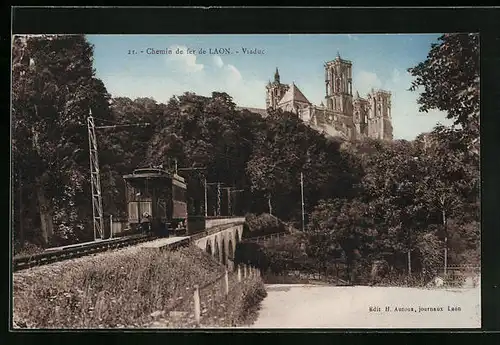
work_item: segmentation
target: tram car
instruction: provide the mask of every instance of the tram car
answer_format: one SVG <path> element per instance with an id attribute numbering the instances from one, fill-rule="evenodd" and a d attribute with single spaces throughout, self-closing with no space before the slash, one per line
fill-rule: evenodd
<path id="1" fill-rule="evenodd" d="M 184 178 L 174 173 L 170 173 L 164 170 L 155 168 L 143 168 L 134 170 L 132 174 L 123 176 L 126 186 L 126 193 L 128 212 L 128 219 L 129 227 L 133 232 L 152 234 L 156 236 L 183 235 L 187 233 L 187 215 L 188 217 L 186 194 L 187 186 Z"/>

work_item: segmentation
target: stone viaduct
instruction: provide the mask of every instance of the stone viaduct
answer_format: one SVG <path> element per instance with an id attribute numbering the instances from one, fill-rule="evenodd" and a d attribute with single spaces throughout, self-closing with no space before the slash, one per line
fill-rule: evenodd
<path id="1" fill-rule="evenodd" d="M 230 217 L 232 218 L 212 219 L 207 219 L 205 226 L 206 230 L 200 237 L 196 236 L 193 239 L 194 244 L 211 255 L 223 264 L 228 266 L 231 271 L 234 267 L 234 255 L 237 243 L 241 242 L 242 240 L 245 218 L 243 217 Z"/>

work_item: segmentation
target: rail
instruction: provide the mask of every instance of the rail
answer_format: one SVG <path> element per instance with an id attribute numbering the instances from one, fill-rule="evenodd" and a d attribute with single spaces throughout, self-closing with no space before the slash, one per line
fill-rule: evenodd
<path id="1" fill-rule="evenodd" d="M 13 271 L 17 271 L 33 267 L 52 263 L 89 255 L 113 249 L 116 249 L 137 244 L 155 239 L 154 237 L 143 235 L 135 235 L 124 238 L 120 238 L 72 246 L 66 249 L 62 249 L 31 255 L 16 257 L 13 260 Z"/>
<path id="2" fill-rule="evenodd" d="M 17 257 L 13 258 L 13 271 L 17 271 L 29 268 L 80 257 L 123 247 L 135 245 L 140 243 L 157 239 L 157 237 L 142 235 L 131 235 L 133 236 L 121 237 L 102 241 L 79 244 L 68 246 L 64 248 L 37 254 Z M 200 238 L 214 234 L 224 230 L 242 222 L 231 223 L 213 227 L 207 230 L 195 234 L 185 241 L 176 242 L 170 245 L 170 249 L 176 249 Z"/>

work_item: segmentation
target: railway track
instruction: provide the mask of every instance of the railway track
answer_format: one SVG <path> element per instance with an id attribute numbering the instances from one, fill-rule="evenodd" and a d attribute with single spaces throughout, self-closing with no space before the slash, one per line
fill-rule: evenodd
<path id="1" fill-rule="evenodd" d="M 13 259 L 13 271 L 17 271 L 29 268 L 66 260 L 102 252 L 109 250 L 121 248 L 156 239 L 157 238 L 145 235 L 135 235 L 122 238 L 112 239 L 76 245 L 72 245 L 53 250 L 49 250 L 42 253 L 17 257 Z"/>
<path id="2" fill-rule="evenodd" d="M 46 250 L 48 251 L 42 253 L 17 257 L 14 258 L 12 263 L 14 272 L 29 268 L 76 258 L 120 248 L 134 245 L 148 241 L 152 241 L 159 238 L 149 235 L 134 235 L 125 237 L 72 245 Z M 177 243 L 173 243 L 168 246 L 172 249 L 176 249 L 198 239 L 221 231 L 229 227 L 233 226 L 233 224 L 225 224 L 216 226 L 207 230 L 201 231 L 195 234 L 191 235 L 187 241 L 181 241 Z"/>

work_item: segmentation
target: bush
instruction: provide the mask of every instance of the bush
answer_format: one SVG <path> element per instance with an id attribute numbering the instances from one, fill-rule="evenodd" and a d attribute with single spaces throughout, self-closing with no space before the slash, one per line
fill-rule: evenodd
<path id="1" fill-rule="evenodd" d="M 244 236 L 248 238 L 249 237 L 254 237 L 263 236 L 271 234 L 284 232 L 287 230 L 284 224 L 280 220 L 273 216 L 264 212 L 263 214 L 257 216 L 253 214 L 247 214 L 245 218 L 246 218 L 246 222 L 245 226 L 248 228 L 244 232 Z"/>
<path id="2" fill-rule="evenodd" d="M 383 286 L 396 286 L 417 287 L 424 287 L 430 281 L 427 277 L 422 274 L 413 274 L 409 276 L 408 273 L 396 272 L 390 274 L 382 279 L 378 285 Z"/>
<path id="3" fill-rule="evenodd" d="M 247 325 L 253 323 L 258 314 L 260 303 L 267 295 L 264 285 L 260 276 L 256 276 L 243 278 L 241 282 L 238 281 L 237 274 L 233 273 L 229 275 L 229 295 L 224 294 L 224 286 L 221 281 L 203 289 L 200 293 L 201 320 L 200 318 L 201 327 L 231 327 Z M 195 328 L 194 313 L 183 320 L 179 320 L 176 324 L 170 324 L 178 328 Z"/>
<path id="4" fill-rule="evenodd" d="M 444 279 L 444 286 L 454 288 L 463 286 L 466 280 L 466 276 L 465 276 L 461 274 L 455 274 L 451 272 L 447 274 L 447 275 Z"/>
<path id="5" fill-rule="evenodd" d="M 418 237 L 416 245 L 417 249 L 417 253 L 416 258 L 420 263 L 423 279 L 427 281 L 435 277 L 443 265 L 443 245 L 441 241 L 437 237 L 437 236 L 431 233 L 427 233 Z"/>
<path id="6" fill-rule="evenodd" d="M 27 256 L 38 254 L 44 252 L 44 250 L 42 247 L 35 244 L 30 243 L 26 242 L 23 246 L 20 245 L 16 243 L 14 246 L 14 257 Z"/>
<path id="7" fill-rule="evenodd" d="M 239 303 L 239 308 L 237 308 L 237 319 L 238 323 L 245 324 L 249 324 L 253 323 L 258 315 L 257 313 L 259 309 L 260 303 L 267 295 L 264 284 L 260 279 L 249 284 L 244 286 L 241 296 L 242 303 Z"/>
<path id="8" fill-rule="evenodd" d="M 294 233 L 283 236 L 278 239 L 268 239 L 262 243 L 256 243 L 252 242 L 246 243 L 238 243 L 236 247 L 235 256 L 235 264 L 243 263 L 244 264 L 250 264 L 259 268 L 263 273 L 269 269 L 275 273 L 278 273 L 288 269 L 299 269 L 313 265 L 317 266 L 317 263 L 308 258 L 302 246 L 303 239 L 302 234 L 296 234 Z"/>
<path id="9" fill-rule="evenodd" d="M 267 295 L 263 281 L 260 277 L 256 277 L 252 279 L 245 280 L 238 284 L 230 291 L 230 295 L 228 296 L 228 300 L 226 312 L 227 321 L 224 323 L 219 323 L 218 326 L 240 326 L 253 324 L 258 315 L 258 311 L 260 307 L 260 303 Z"/>

